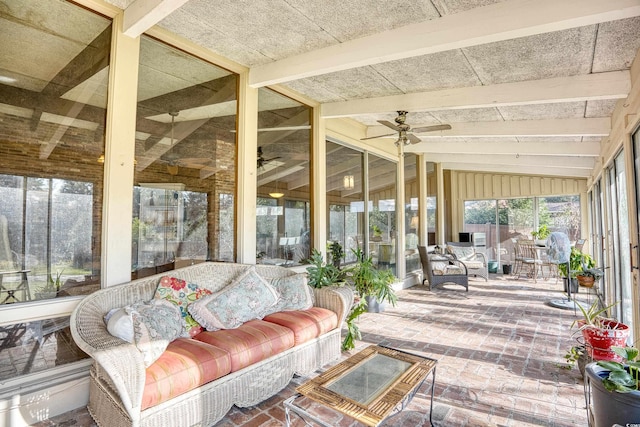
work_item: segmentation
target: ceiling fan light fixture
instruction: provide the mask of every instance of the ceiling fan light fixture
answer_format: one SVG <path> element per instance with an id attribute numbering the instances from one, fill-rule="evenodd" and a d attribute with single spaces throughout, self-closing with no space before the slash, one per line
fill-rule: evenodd
<path id="1" fill-rule="evenodd" d="M 276 199 L 280 198 L 284 196 L 284 193 L 276 191 L 269 193 L 269 196 Z"/>

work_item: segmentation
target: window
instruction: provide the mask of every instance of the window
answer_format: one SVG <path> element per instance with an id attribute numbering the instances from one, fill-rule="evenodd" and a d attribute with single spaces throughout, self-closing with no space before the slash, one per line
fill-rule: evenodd
<path id="1" fill-rule="evenodd" d="M 404 255 L 405 271 L 408 272 L 421 269 L 421 265 L 417 247 L 419 243 L 419 220 L 418 216 L 419 212 L 419 202 L 418 204 L 419 192 L 417 174 L 417 164 L 418 156 L 411 154 L 406 154 L 404 159 L 405 195 L 405 248 Z"/>
<path id="2" fill-rule="evenodd" d="M 207 260 L 235 261 L 234 226 L 235 222 L 234 209 L 236 154 L 236 99 L 237 75 L 145 36 L 141 36 L 138 85 L 138 109 L 135 156 L 136 160 L 134 182 L 132 277 L 140 277 Z"/>
<path id="3" fill-rule="evenodd" d="M 6 319 L 4 309 L 15 319 L 38 318 L 38 311 L 33 306 L 33 301 L 46 302 L 51 318 L 28 322 L 18 322 L 0 327 L 0 360 L 5 361 L 0 372 L 0 381 L 45 370 L 80 360 L 86 356 L 75 345 L 68 329 L 69 317 L 62 314 L 65 297 L 90 293 L 100 288 L 103 168 L 100 157 L 104 152 L 104 144 L 112 21 L 67 1 L 20 2 L 19 7 L 4 6 L 2 18 L 3 36 L 0 40 L 0 84 L 4 95 L 0 101 L 0 129 L 3 136 L 0 146 L 0 269 L 2 276 L 0 291 L 0 318 Z M 28 39 L 38 43 L 25 43 Z"/>
<path id="4" fill-rule="evenodd" d="M 311 211 L 310 197 L 311 191 L 311 169 L 309 165 L 311 141 L 311 108 L 269 89 L 261 88 L 259 94 L 257 172 L 257 252 L 257 262 L 289 267 L 301 264 L 310 254 L 312 240 L 310 223 Z"/>
<path id="5" fill-rule="evenodd" d="M 396 274 L 397 260 L 399 252 L 397 246 L 396 209 L 397 167 L 396 163 L 369 153 L 367 166 L 368 170 L 368 185 L 370 208 L 368 212 L 369 218 L 369 253 L 373 258 L 374 263 L 380 268 L 390 268 Z"/>
<path id="6" fill-rule="evenodd" d="M 354 252 L 358 248 L 364 250 L 364 204 L 363 181 L 363 168 L 364 154 L 348 147 L 327 141 L 326 155 L 327 169 L 326 187 L 327 191 L 327 201 L 329 208 L 327 238 L 328 242 L 337 242 L 341 244 L 345 254 L 344 263 L 350 263 L 356 260 Z"/>

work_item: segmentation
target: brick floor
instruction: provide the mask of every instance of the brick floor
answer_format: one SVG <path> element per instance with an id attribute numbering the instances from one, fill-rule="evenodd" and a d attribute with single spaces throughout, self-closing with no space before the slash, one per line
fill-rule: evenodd
<path id="1" fill-rule="evenodd" d="M 400 291 L 398 305 L 379 314 L 365 313 L 358 322 L 364 338 L 358 343 L 356 351 L 370 344 L 383 344 L 438 359 L 433 420 L 436 426 L 487 426 L 504 427 L 549 426 L 558 427 L 587 425 L 582 378 L 577 369 L 567 370 L 562 357 L 574 342 L 569 328 L 575 316 L 572 310 L 554 309 L 545 303 L 550 300 L 562 298 L 561 285 L 552 281 L 535 283 L 524 280 L 515 281 L 493 274 L 490 281 L 471 279 L 468 293 L 461 287 L 452 285 L 433 291 L 420 286 Z M 277 395 L 252 408 L 234 408 L 215 426 L 224 427 L 247 426 L 281 426 L 285 424 L 282 401 L 294 393 L 294 389 L 304 378 L 295 379 Z M 408 407 L 399 415 L 387 423 L 394 426 L 429 426 L 429 387 L 426 383 Z M 38 426 L 94 426 L 85 408 L 77 410 L 38 424 Z M 355 426 L 359 424 L 334 413 L 331 423 L 336 426 Z M 580 292 L 577 299 L 586 300 L 587 296 Z M 304 425 L 298 420 L 294 420 L 295 427 Z"/>

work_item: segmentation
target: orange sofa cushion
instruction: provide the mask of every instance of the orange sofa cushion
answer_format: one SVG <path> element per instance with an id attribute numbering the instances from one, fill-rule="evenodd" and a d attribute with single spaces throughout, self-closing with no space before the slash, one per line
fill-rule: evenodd
<path id="1" fill-rule="evenodd" d="M 231 359 L 228 353 L 224 350 L 208 344 L 189 338 L 179 338 L 170 343 L 164 353 L 151 365 L 146 370 L 146 377 L 142 403 L 142 410 L 168 400 L 178 395 L 221 377 L 231 372 Z"/>
<path id="2" fill-rule="evenodd" d="M 215 331 L 208 331 L 198 334 L 194 339 L 199 340 L 225 350 L 229 353 L 231 361 L 231 371 L 234 372 L 286 350 L 294 346 L 294 333 L 289 329 L 274 323 L 257 320 L 251 320 L 234 329 L 227 329 Z"/>
<path id="3" fill-rule="evenodd" d="M 283 326 L 293 331 L 295 339 L 295 345 L 301 344 L 317 337 L 336 328 L 338 324 L 337 314 L 332 311 L 318 307 L 313 307 L 307 310 L 287 311 L 270 314 L 262 320 Z"/>

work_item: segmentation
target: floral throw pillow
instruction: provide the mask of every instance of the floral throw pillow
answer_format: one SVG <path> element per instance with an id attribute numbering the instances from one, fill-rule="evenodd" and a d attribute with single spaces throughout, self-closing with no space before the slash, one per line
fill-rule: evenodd
<path id="1" fill-rule="evenodd" d="M 203 331 L 202 326 L 192 317 L 188 311 L 188 306 L 204 296 L 211 294 L 211 291 L 200 287 L 192 283 L 188 283 L 184 280 L 169 276 L 165 276 L 161 278 L 154 296 L 155 299 L 164 299 L 169 301 L 176 305 L 180 311 L 184 330 L 183 336 L 188 337 L 192 337 Z"/>
<path id="2" fill-rule="evenodd" d="M 189 313 L 208 330 L 227 329 L 233 329 L 252 319 L 260 319 L 270 312 L 270 308 L 277 302 L 277 293 L 267 282 L 258 275 L 254 268 L 250 268 L 233 281 L 229 286 L 217 293 L 206 296 L 189 306 Z"/>
<path id="3" fill-rule="evenodd" d="M 174 304 L 162 299 L 156 299 L 146 302 L 139 302 L 120 308 L 113 312 L 108 321 L 107 328 L 111 334 L 135 345 L 142 355 L 145 367 L 149 367 L 166 349 L 169 343 L 182 335 L 183 331 L 180 312 Z"/>
<path id="4" fill-rule="evenodd" d="M 306 310 L 313 306 L 313 296 L 312 289 L 308 286 L 306 277 L 303 273 L 294 275 L 271 279 L 269 283 L 277 292 L 279 297 L 277 302 L 269 311 L 272 313 L 283 311 Z"/>

